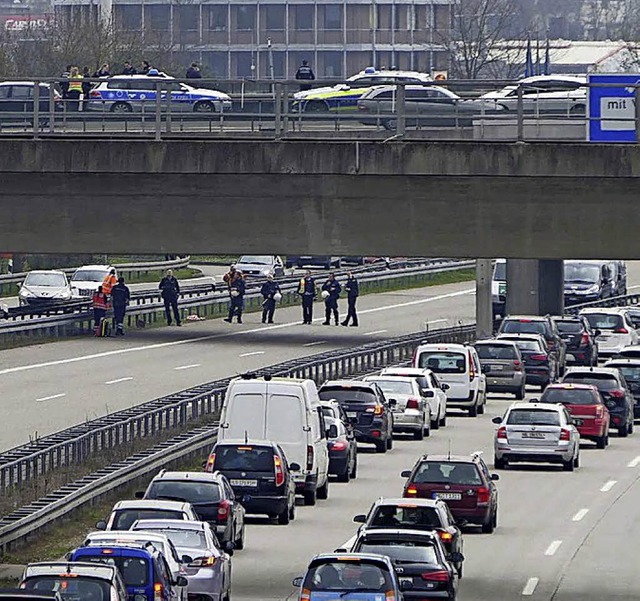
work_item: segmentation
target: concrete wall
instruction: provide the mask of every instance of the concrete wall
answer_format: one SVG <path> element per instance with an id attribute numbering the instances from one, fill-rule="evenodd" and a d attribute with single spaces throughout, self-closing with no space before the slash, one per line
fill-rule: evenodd
<path id="1" fill-rule="evenodd" d="M 640 147 L 628 145 L 393 142 L 315 142 L 203 141 L 11 140 L 0 140 L 0 250 L 17 252 L 200 253 L 311 253 L 316 254 L 536 258 L 640 258 L 639 230 Z"/>

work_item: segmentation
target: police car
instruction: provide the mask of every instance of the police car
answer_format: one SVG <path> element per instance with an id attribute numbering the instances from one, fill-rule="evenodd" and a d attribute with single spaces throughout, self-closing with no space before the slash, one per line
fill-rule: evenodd
<path id="1" fill-rule="evenodd" d="M 431 76 L 425 73 L 411 71 L 389 70 L 377 70 L 371 66 L 363 71 L 348 78 L 346 83 L 304 91 L 297 92 L 294 96 L 293 109 L 300 112 L 336 112 L 356 110 L 358 101 L 371 87 L 381 85 L 391 85 L 400 83 L 409 84 L 421 84 L 432 81 Z"/>
<path id="2" fill-rule="evenodd" d="M 116 113 L 155 112 L 157 88 L 159 83 L 161 88 L 162 110 L 166 110 L 166 94 L 171 93 L 171 111 L 182 112 L 211 113 L 218 113 L 230 110 L 232 105 L 230 97 L 225 93 L 209 89 L 197 88 L 176 81 L 171 77 L 158 72 L 158 75 L 119 75 L 110 77 L 93 88 L 90 93 L 89 109 Z"/>

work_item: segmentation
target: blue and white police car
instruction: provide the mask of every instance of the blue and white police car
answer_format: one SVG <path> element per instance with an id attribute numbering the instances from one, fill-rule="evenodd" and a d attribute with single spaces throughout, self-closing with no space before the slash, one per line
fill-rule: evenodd
<path id="1" fill-rule="evenodd" d="M 232 106 L 231 98 L 225 93 L 219 91 L 203 88 L 197 88 L 181 83 L 162 73 L 156 75 L 119 75 L 110 77 L 96 86 L 91 90 L 88 109 L 92 110 L 116 113 L 155 112 L 157 93 L 160 88 L 163 112 L 167 109 L 167 94 L 171 94 L 170 108 L 172 112 L 217 113 L 230 110 Z"/>

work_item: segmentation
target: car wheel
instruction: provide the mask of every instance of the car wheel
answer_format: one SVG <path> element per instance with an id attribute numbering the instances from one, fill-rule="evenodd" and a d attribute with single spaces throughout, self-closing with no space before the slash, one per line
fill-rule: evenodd
<path id="1" fill-rule="evenodd" d="M 314 112 L 325 113 L 329 111 L 329 108 L 326 102 L 320 101 L 314 100 L 316 101 L 310 101 L 305 104 L 304 112 Z"/>
<path id="2" fill-rule="evenodd" d="M 195 104 L 193 108 L 193 112 L 198 113 L 211 113 L 215 112 L 215 108 L 212 102 L 208 101 L 200 101 Z"/>
<path id="3" fill-rule="evenodd" d="M 430 428 L 436 430 L 438 430 L 440 427 L 440 423 L 438 419 L 436 419 L 432 421 L 431 422 Z"/>
<path id="4" fill-rule="evenodd" d="M 507 463 L 503 458 L 499 458 L 495 457 L 494 460 L 494 468 L 497 469 L 506 469 Z"/>
<path id="5" fill-rule="evenodd" d="M 282 513 L 278 515 L 278 524 L 281 525 L 288 525 L 290 521 L 290 511 L 288 507 L 287 506 Z"/>
<path id="6" fill-rule="evenodd" d="M 606 448 L 607 442 L 606 435 L 603 434 L 602 436 L 596 438 L 596 445 L 598 449 L 602 449 Z"/>
<path id="7" fill-rule="evenodd" d="M 478 407 L 478 414 L 481 415 L 485 413 L 486 398 L 485 398 L 483 403 L 481 403 Z"/>
<path id="8" fill-rule="evenodd" d="M 580 456 L 578 452 L 574 460 L 574 468 L 579 468 L 580 466 Z"/>
<path id="9" fill-rule="evenodd" d="M 325 500 L 328 498 L 329 494 L 329 480 L 327 475 L 327 478 L 323 486 L 319 487 L 317 490 L 317 495 L 318 499 Z"/>
<path id="10" fill-rule="evenodd" d="M 116 102 L 111 106 L 110 111 L 112 113 L 131 113 L 133 110 L 132 106 L 126 102 Z"/>
<path id="11" fill-rule="evenodd" d="M 575 467 L 575 461 L 573 458 L 568 461 L 564 461 L 562 462 L 563 468 L 564 471 L 573 472 Z"/>
<path id="12" fill-rule="evenodd" d="M 518 400 L 524 400 L 526 393 L 526 388 L 524 384 L 520 387 L 522 388 L 515 392 L 515 399 Z"/>
<path id="13" fill-rule="evenodd" d="M 422 426 L 419 430 L 414 431 L 413 435 L 413 439 L 416 440 L 423 440 L 425 435 L 425 432 Z"/>
<path id="14" fill-rule="evenodd" d="M 388 445 L 386 441 L 382 441 L 380 442 L 376 442 L 375 444 L 376 448 L 376 452 L 382 454 L 386 453 L 388 449 Z"/>
<path id="15" fill-rule="evenodd" d="M 289 517 L 291 521 L 295 520 L 296 512 L 295 499 L 294 497 L 294 501 L 292 505 L 289 510 Z"/>
<path id="16" fill-rule="evenodd" d="M 244 549 L 245 543 L 245 530 L 244 525 L 241 529 L 239 536 L 234 542 L 235 542 L 235 550 L 240 550 Z"/>
<path id="17" fill-rule="evenodd" d="M 356 455 L 350 475 L 351 478 L 354 479 L 357 477 L 357 455 Z"/>
<path id="18" fill-rule="evenodd" d="M 469 417 L 476 417 L 478 414 L 478 409 L 477 405 L 471 406 L 468 410 Z"/>
<path id="19" fill-rule="evenodd" d="M 316 505 L 316 491 L 315 489 L 311 491 L 306 491 L 303 493 L 304 503 L 307 506 L 312 506 Z"/>
<path id="20" fill-rule="evenodd" d="M 440 421 L 440 427 L 444 427 L 446 426 L 446 422 L 447 418 L 446 417 L 446 412 L 444 416 Z"/>
<path id="21" fill-rule="evenodd" d="M 386 119 L 382 121 L 382 124 L 385 129 L 389 131 L 396 131 L 397 127 L 397 120 L 395 119 Z"/>
<path id="22" fill-rule="evenodd" d="M 392 450 L 393 448 L 394 441 L 392 432 L 389 432 L 389 434 L 386 442 L 386 446 L 388 450 Z"/>
<path id="23" fill-rule="evenodd" d="M 624 438 L 628 436 L 628 426 L 623 426 L 618 429 L 618 436 L 622 438 Z"/>
<path id="24" fill-rule="evenodd" d="M 494 532 L 495 526 L 495 522 L 493 514 L 489 516 L 488 522 L 482 525 L 482 532 L 485 533 L 490 534 Z"/>
<path id="25" fill-rule="evenodd" d="M 350 471 L 348 461 L 344 472 L 345 473 L 338 475 L 337 480 L 340 482 L 348 483 L 350 481 L 351 473 Z"/>

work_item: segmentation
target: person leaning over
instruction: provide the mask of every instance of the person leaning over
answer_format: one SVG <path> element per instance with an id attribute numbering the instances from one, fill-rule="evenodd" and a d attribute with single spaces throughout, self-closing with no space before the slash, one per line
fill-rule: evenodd
<path id="1" fill-rule="evenodd" d="M 108 296 L 103 291 L 102 286 L 98 286 L 98 287 L 92 298 L 92 305 L 94 316 L 94 323 L 96 335 L 98 337 L 101 324 L 105 318 L 109 304 Z"/>

